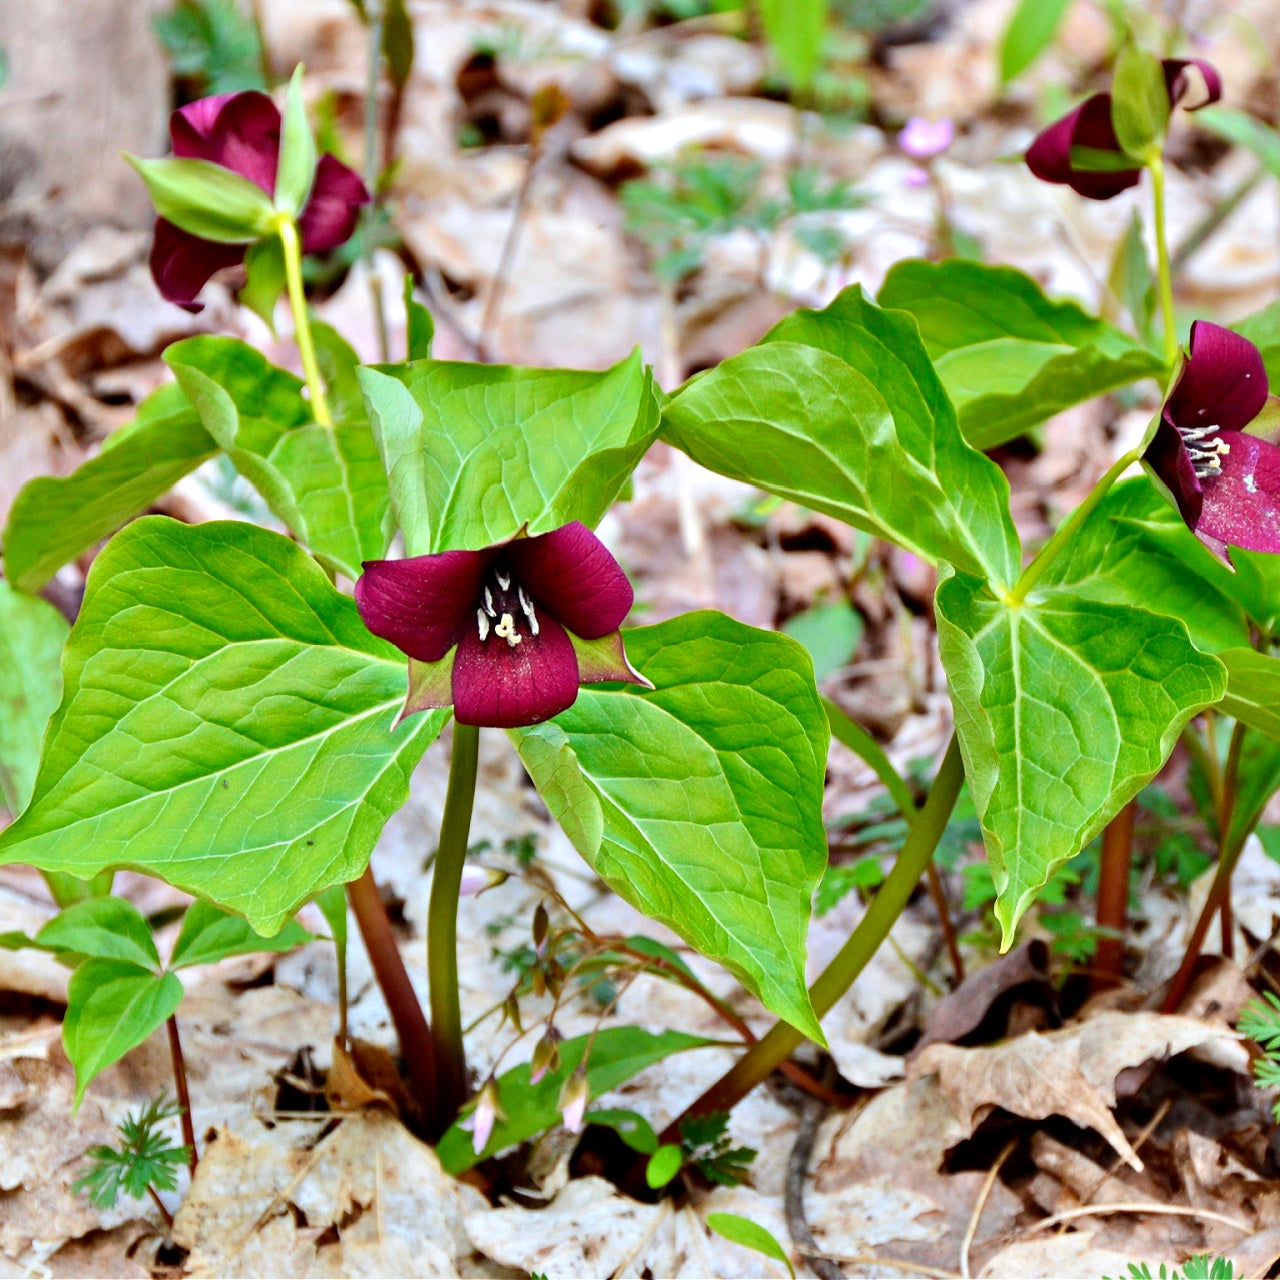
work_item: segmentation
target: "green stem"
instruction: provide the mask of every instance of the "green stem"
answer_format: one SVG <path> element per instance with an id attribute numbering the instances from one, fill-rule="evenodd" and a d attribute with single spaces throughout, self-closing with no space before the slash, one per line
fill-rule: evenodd
<path id="1" fill-rule="evenodd" d="M 888 935 L 930 863 L 951 814 L 965 776 L 957 739 L 953 735 L 927 798 L 904 843 L 891 870 L 850 937 L 810 989 L 811 1002 L 819 1019 L 826 1014 L 851 986 Z M 681 1121 L 691 1115 L 727 1111 L 778 1068 L 803 1040 L 803 1034 L 785 1022 L 777 1022 L 737 1063 L 667 1128 L 662 1140 L 675 1141 Z"/>
<path id="2" fill-rule="evenodd" d="M 427 958 L 441 1123 L 449 1125 L 467 1098 L 467 1082 L 457 971 L 457 913 L 461 878 L 469 840 L 478 762 L 478 727 L 455 723 L 449 779 L 428 908 Z"/>
<path id="3" fill-rule="evenodd" d="M 1172 369 L 1178 354 L 1178 341 L 1166 220 L 1165 174 L 1162 158 L 1156 157 L 1149 164 L 1152 180 L 1154 225 L 1157 257 L 1158 290 L 1161 310 L 1166 364 Z"/>
<path id="4" fill-rule="evenodd" d="M 277 226 L 283 250 L 287 289 L 295 326 L 295 336 L 309 392 L 311 409 L 314 421 L 323 426 L 331 426 L 332 422 L 323 382 L 318 365 L 302 278 L 301 259 L 301 244 L 296 222 L 286 217 L 280 217 Z"/>
<path id="5" fill-rule="evenodd" d="M 1127 468 L 1142 457 L 1142 449 L 1132 449 L 1117 460 L 1101 478 L 1085 499 L 1060 526 L 1034 559 L 1024 570 L 1009 596 L 1009 603 L 1017 604 L 1022 602 L 1110 489 Z"/>

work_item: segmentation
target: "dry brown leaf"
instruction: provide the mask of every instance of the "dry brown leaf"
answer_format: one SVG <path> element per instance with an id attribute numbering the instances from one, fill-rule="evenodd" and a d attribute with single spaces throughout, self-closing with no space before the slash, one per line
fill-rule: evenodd
<path id="1" fill-rule="evenodd" d="M 995 1047 L 966 1049 L 942 1044 L 930 1045 L 909 1067 L 910 1080 L 936 1074 L 954 1113 L 970 1134 L 995 1106 L 1031 1120 L 1060 1115 L 1101 1134 L 1131 1167 L 1139 1171 L 1143 1164 L 1113 1117 L 1116 1077 L 1125 1069 L 1197 1049 L 1211 1053 L 1215 1061 L 1234 1063 L 1243 1073 L 1247 1068 L 1247 1054 L 1235 1033 L 1191 1019 L 1143 1012 L 1129 1013 L 1107 1012 L 1080 1024 L 1045 1034 L 1029 1033 Z"/>
<path id="2" fill-rule="evenodd" d="M 462 1226 L 463 1211 L 479 1194 L 445 1176 L 434 1153 L 387 1114 L 370 1110 L 345 1117 L 323 1116 L 301 1120 L 246 1119 L 221 1129 L 204 1153 L 190 1191 L 174 1221 L 174 1241 L 191 1251 L 186 1270 L 190 1276 L 455 1276 L 472 1250 Z"/>

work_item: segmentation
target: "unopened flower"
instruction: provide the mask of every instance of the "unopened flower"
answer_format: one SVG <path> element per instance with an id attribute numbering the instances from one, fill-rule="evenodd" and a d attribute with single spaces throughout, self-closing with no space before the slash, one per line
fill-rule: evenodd
<path id="1" fill-rule="evenodd" d="M 354 593 L 362 618 L 373 633 L 393 643 L 410 658 L 410 690 L 404 714 L 451 705 L 459 723 L 510 728 L 530 725 L 552 718 L 572 705 L 583 682 L 620 681 L 652 686 L 628 664 L 619 628 L 633 601 L 632 587 L 613 556 L 588 528 L 575 521 L 550 532 L 477 551 L 450 551 L 404 559 L 366 562 Z"/>
<path id="2" fill-rule="evenodd" d="M 916 159 L 924 160 L 933 158 L 945 151 L 954 140 L 954 123 L 946 118 L 934 121 L 922 116 L 911 116 L 898 135 L 898 144 L 902 151 Z"/>
<path id="3" fill-rule="evenodd" d="M 241 175 L 274 196 L 282 126 L 281 113 L 268 96 L 255 90 L 203 98 L 174 112 L 169 120 L 172 147 L 175 157 L 205 160 Z M 157 220 L 150 264 L 153 277 L 163 297 L 193 312 L 201 308 L 194 301 L 207 280 L 218 270 L 243 261 L 248 245 L 209 241 L 181 229 L 162 218 Z M 370 199 L 361 177 L 329 153 L 319 158 L 310 195 L 297 224 L 304 253 L 326 252 L 344 243 L 353 234 L 360 207 Z"/>
<path id="4" fill-rule="evenodd" d="M 507 1119 L 500 1106 L 496 1083 L 491 1076 L 478 1093 L 474 1109 L 458 1122 L 460 1128 L 473 1133 L 473 1151 L 479 1156 L 489 1144 L 496 1120 Z"/>
<path id="5" fill-rule="evenodd" d="M 1099 92 L 1040 133 L 1025 154 L 1026 163 L 1034 175 L 1044 181 L 1068 185 L 1084 198 L 1107 200 L 1140 182 L 1142 169 L 1128 163 L 1112 123 L 1112 94 Z M 1194 110 L 1220 100 L 1222 88 L 1221 79 L 1213 65 L 1201 59 L 1165 59 L 1162 63 L 1170 106 Z M 1203 81 L 1204 94 L 1194 102 L 1185 101 L 1193 85 L 1187 69 L 1195 67 Z"/>
<path id="6" fill-rule="evenodd" d="M 560 1032 L 553 1025 L 539 1040 L 535 1047 L 531 1058 L 530 1071 L 530 1085 L 538 1085 L 548 1073 L 558 1070 L 561 1058 L 559 1046 L 563 1038 Z"/>
<path id="7" fill-rule="evenodd" d="M 585 1111 L 589 1098 L 589 1089 L 585 1069 L 580 1065 L 570 1074 L 562 1088 L 558 1103 L 564 1126 L 569 1132 L 576 1134 L 581 1132 L 584 1123 Z"/>
<path id="8" fill-rule="evenodd" d="M 464 867 L 460 881 L 459 892 L 460 897 L 476 896 L 488 889 L 502 884 L 509 878 L 508 873 L 494 868 L 483 867 L 472 864 L 468 864 Z"/>
<path id="9" fill-rule="evenodd" d="M 1267 375 L 1259 350 L 1246 338 L 1215 324 L 1197 320 L 1192 326 L 1189 355 L 1162 410 L 1159 426 L 1142 460 L 1173 499 L 1190 531 L 1229 567 L 1228 546 L 1267 552 L 1280 551 L 1280 414 L 1262 411 L 1278 404 L 1268 393 Z"/>

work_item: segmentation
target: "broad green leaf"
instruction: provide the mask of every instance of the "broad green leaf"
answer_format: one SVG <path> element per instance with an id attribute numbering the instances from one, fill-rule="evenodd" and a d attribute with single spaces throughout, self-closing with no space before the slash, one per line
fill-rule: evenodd
<path id="1" fill-rule="evenodd" d="M 896 264 L 878 295 L 882 307 L 906 310 L 917 319 L 923 341 L 958 412 L 961 430 L 973 447 L 986 450 L 1011 439 L 1063 409 L 1164 371 L 1163 360 L 1108 323 L 1087 314 L 1075 302 L 1049 300 L 1032 278 L 1013 268 L 954 259 L 936 264 L 914 259 Z"/>
<path id="2" fill-rule="evenodd" d="M 35 781 L 44 730 L 58 703 L 61 687 L 60 655 L 70 628 L 62 614 L 45 600 L 16 591 L 6 582 L 0 582 L 0 799 L 13 815 L 20 813 L 30 798 Z"/>
<path id="3" fill-rule="evenodd" d="M 3 535 L 5 576 L 12 585 L 34 592 L 50 580 L 60 567 L 145 510 L 180 479 L 216 453 L 219 448 L 202 426 L 199 416 L 177 384 L 165 384 L 143 402 L 133 423 L 111 434 L 100 453 L 65 477 L 39 476 L 23 486 L 12 505 Z"/>
<path id="4" fill-rule="evenodd" d="M 186 910 L 181 930 L 170 957 L 168 967 L 174 970 L 201 964 L 212 964 L 231 956 L 261 952 L 284 952 L 310 941 L 312 936 L 294 920 L 289 922 L 271 938 L 260 936 L 241 916 L 229 914 L 206 902 L 198 900 Z"/>
<path id="5" fill-rule="evenodd" d="M 1195 113 L 1194 119 L 1197 124 L 1227 141 L 1251 151 L 1273 177 L 1280 179 L 1280 132 L 1256 117 L 1240 109 L 1219 105 L 1203 107 Z"/>
<path id="6" fill-rule="evenodd" d="M 282 122 L 281 140 L 274 194 L 276 207 L 296 220 L 306 206 L 312 187 L 318 158 L 316 143 L 307 118 L 302 96 L 303 66 L 298 64 L 289 82 Z"/>
<path id="7" fill-rule="evenodd" d="M 1020 0 L 1005 30 L 1000 49 L 1000 74 L 1002 84 L 1007 85 L 1036 61 L 1052 42 L 1072 0 Z"/>
<path id="8" fill-rule="evenodd" d="M 63 1023 L 63 1044 L 76 1073 L 75 1108 L 79 1106 L 85 1091 L 95 1077 L 140 1044 L 175 1013 L 183 997 L 183 984 L 174 973 L 159 974 L 121 960 L 92 959 L 77 967 L 68 984 L 68 1004 Z"/>
<path id="9" fill-rule="evenodd" d="M 471 1134 L 455 1123 L 442 1138 L 436 1151 L 446 1172 L 456 1177 L 499 1151 L 518 1144 L 558 1124 L 558 1101 L 564 1082 L 582 1061 L 583 1053 L 590 1047 L 586 1068 L 587 1087 L 591 1100 L 618 1087 L 647 1067 L 675 1053 L 706 1046 L 716 1042 L 672 1030 L 656 1034 L 634 1027 L 604 1027 L 595 1034 L 571 1038 L 560 1044 L 560 1066 L 535 1085 L 530 1084 L 529 1063 L 515 1067 L 497 1078 L 499 1105 L 506 1118 L 497 1120 L 489 1143 L 479 1155 L 473 1151 Z"/>
<path id="10" fill-rule="evenodd" d="M 245 916 L 259 933 L 273 934 L 310 896 L 360 874 L 383 823 L 405 799 L 410 770 L 447 718 L 434 712 L 393 728 L 408 686 L 403 655 L 367 633 L 350 598 L 334 589 L 319 566 L 288 538 L 242 523 L 218 522 L 192 527 L 154 516 L 130 525 L 103 550 L 91 569 L 82 611 L 64 653 L 64 699 L 49 727 L 34 798 L 22 817 L 0 836 L 0 859 L 88 877 L 108 867 L 134 868 Z"/>
<path id="11" fill-rule="evenodd" d="M 1223 712 L 1280 741 L 1280 659 L 1243 646 L 1223 651 L 1219 656 L 1227 671 L 1227 689 L 1220 707 Z"/>
<path id="12" fill-rule="evenodd" d="M 359 378 L 390 479 L 391 501 L 410 556 L 450 549 L 478 549 L 511 539 L 525 527 L 530 534 L 539 534 L 577 519 L 593 527 L 607 510 L 654 437 L 658 417 L 651 376 L 637 353 L 605 372 L 518 368 L 426 360 L 360 369 Z"/>
<path id="13" fill-rule="evenodd" d="M 863 634 L 862 615 L 845 599 L 829 603 L 817 604 L 788 619 L 782 628 L 783 632 L 803 645 L 813 659 L 815 679 L 820 681 L 833 674 L 851 661 Z"/>
<path id="14" fill-rule="evenodd" d="M 1237 601 L 1238 578 L 1218 562 L 1187 529 L 1177 512 L 1144 475 L 1119 483 L 1112 488 L 1044 576 L 1045 585 L 1070 586 L 1077 596 L 1120 606 L 1142 609 L 1182 620 L 1197 647 L 1209 653 L 1249 644 L 1249 625 L 1243 609 Z"/>
<path id="15" fill-rule="evenodd" d="M 822 60 L 826 38 L 828 0 L 759 0 L 762 21 L 767 39 L 789 83 L 798 91 L 808 88 Z"/>
<path id="16" fill-rule="evenodd" d="M 335 884 L 316 895 L 315 901 L 330 928 L 331 936 L 338 951 L 340 963 L 344 955 L 348 939 L 347 900 L 345 884 Z"/>
<path id="17" fill-rule="evenodd" d="M 544 800 L 591 868 L 631 905 L 670 927 L 702 954 L 723 964 L 774 1012 L 820 1042 L 805 983 L 804 958 L 811 899 L 827 858 L 820 810 L 829 731 L 813 682 L 811 661 L 801 647 L 786 637 L 748 627 L 716 613 L 700 612 L 627 633 L 628 656 L 657 688 L 638 694 L 584 687 L 575 705 L 551 722 L 511 733 L 521 756 Z"/>
<path id="18" fill-rule="evenodd" d="M 317 359 L 326 387 L 330 410 L 337 421 L 344 423 L 368 423 L 368 416 L 357 376 L 360 361 L 358 353 L 334 327 L 313 318 L 311 324 Z"/>
<path id="19" fill-rule="evenodd" d="M 1019 919 L 1060 864 L 1076 854 L 1162 766 L 1189 717 L 1222 697 L 1226 674 L 1217 659 L 1197 651 L 1179 620 L 1084 598 L 1064 588 L 1040 590 L 1019 605 L 994 599 L 978 580 L 958 574 L 939 586 L 936 602 L 941 657 L 948 676 L 960 744 L 998 895 L 996 911 L 1008 947 Z"/>
<path id="20" fill-rule="evenodd" d="M 623 1109 L 600 1109 L 585 1112 L 584 1124 L 607 1127 L 613 1130 L 629 1148 L 643 1154 L 651 1154 L 658 1149 L 658 1139 L 648 1120 L 636 1112 Z"/>
<path id="21" fill-rule="evenodd" d="M 1144 163 L 1160 155 L 1170 116 L 1170 101 L 1162 64 L 1159 58 L 1131 38 L 1124 42 L 1117 57 L 1111 90 L 1111 121 L 1122 150 L 1129 156 Z"/>
<path id="22" fill-rule="evenodd" d="M 1118 245 L 1113 259 L 1108 282 L 1111 293 L 1126 309 L 1141 340 L 1150 348 L 1156 340 L 1152 322 L 1157 303 L 1157 284 L 1147 253 L 1141 216 L 1134 209 L 1126 233 Z"/>
<path id="23" fill-rule="evenodd" d="M 957 429 L 954 413 L 921 345 L 911 319 L 874 308 L 856 288 L 844 291 L 824 312 L 798 312 L 773 330 L 764 341 L 689 382 L 664 410 L 664 435 L 701 464 L 833 516 L 904 547 L 932 562 L 946 562 L 1006 584 L 1017 574 L 1017 540 L 1008 511 L 1008 483 L 998 468 L 967 445 Z"/>
<path id="24" fill-rule="evenodd" d="M 360 575 L 362 561 L 384 557 L 392 535 L 385 474 L 370 428 L 362 416 L 327 427 L 314 423 L 299 379 L 273 365 L 249 345 L 231 338 L 209 336 L 188 339 L 168 348 L 164 356 L 203 419 L 204 426 L 243 474 L 254 484 L 272 511 L 324 565 L 353 579 Z"/>
<path id="25" fill-rule="evenodd" d="M 1251 341 L 1259 350 L 1263 358 L 1272 393 L 1280 392 L 1280 302 L 1273 302 L 1261 310 L 1233 324 L 1231 328 Z"/>
<path id="26" fill-rule="evenodd" d="M 795 1270 L 787 1254 L 775 1237 L 765 1227 L 754 1221 L 738 1214 L 723 1212 L 713 1212 L 706 1215 L 707 1227 L 727 1240 L 780 1262 L 785 1266 L 792 1280 L 795 1280 Z"/>
<path id="27" fill-rule="evenodd" d="M 160 960 L 148 923 L 136 907 L 121 897 L 104 896 L 89 899 L 63 910 L 40 929 L 35 940 L 38 946 L 51 951 L 92 958 L 118 960 L 150 970 L 159 970 Z"/>
<path id="28" fill-rule="evenodd" d="M 1236 795 L 1229 826 L 1227 846 L 1229 850 L 1239 849 L 1261 820 L 1266 805 L 1280 787 L 1280 740 L 1251 728 L 1246 730 L 1242 743 Z"/>
<path id="29" fill-rule="evenodd" d="M 247 244 L 272 233 L 276 216 L 271 197 L 253 181 L 227 168 L 201 159 L 173 158 L 146 160 L 126 155 L 128 161 L 143 179 L 158 215 L 182 230 L 203 239 L 219 243 Z"/>

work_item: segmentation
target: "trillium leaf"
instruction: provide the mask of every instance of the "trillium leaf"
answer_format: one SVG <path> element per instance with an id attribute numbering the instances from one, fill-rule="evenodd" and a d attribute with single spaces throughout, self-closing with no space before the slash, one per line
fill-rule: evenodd
<path id="1" fill-rule="evenodd" d="M 175 970 L 201 964 L 212 964 L 229 957 L 260 952 L 285 952 L 310 941 L 312 935 L 295 921 L 290 921 L 272 937 L 262 937 L 240 916 L 227 913 L 207 902 L 197 900 L 185 912 L 181 929 L 167 966 Z"/>
<path id="2" fill-rule="evenodd" d="M 351 599 L 334 589 L 316 563 L 287 538 L 242 523 L 218 522 L 193 527 L 151 516 L 129 526 L 102 551 L 90 572 L 84 604 L 65 651 L 63 700 L 48 731 L 34 798 L 22 817 L 0 836 L 0 862 L 22 862 L 87 878 L 110 866 L 140 870 L 245 916 L 258 932 L 271 935 L 308 897 L 359 875 L 382 825 L 406 797 L 409 772 L 447 718 L 439 711 L 391 730 L 405 696 L 407 678 L 402 654 L 367 633 Z"/>
<path id="3" fill-rule="evenodd" d="M 1231 325 L 1231 329 L 1250 340 L 1258 349 L 1263 358 L 1272 395 L 1280 392 L 1280 302 L 1276 302 Z M 1280 149 L 1280 136 L 1277 136 L 1277 148 Z"/>
<path id="4" fill-rule="evenodd" d="M 1232 575 L 1187 529 L 1177 512 L 1145 476 L 1115 484 L 1046 573 L 1044 584 L 1070 587 L 1077 596 L 1120 606 L 1140 609 L 1182 620 L 1197 647 L 1209 653 L 1248 644 L 1250 625 L 1238 599 L 1239 575 Z"/>
<path id="5" fill-rule="evenodd" d="M 909 311 L 919 323 L 921 336 L 956 407 L 964 436 L 975 448 L 988 449 L 1013 438 L 1060 411 L 1143 378 L 1163 374 L 1164 361 L 1113 326 L 1084 312 L 1076 303 L 1050 301 L 1031 277 L 1014 269 L 954 259 L 936 265 L 919 259 L 901 262 L 891 270 L 878 296 L 881 306 Z"/>
<path id="6" fill-rule="evenodd" d="M 68 1004 L 63 1023 L 63 1045 L 76 1073 L 75 1108 L 79 1106 L 85 1091 L 95 1077 L 142 1043 L 176 1011 L 183 997 L 183 984 L 173 972 L 160 974 L 122 960 L 94 958 L 77 967 L 68 984 Z"/>
<path id="7" fill-rule="evenodd" d="M 41 928 L 34 940 L 37 946 L 54 952 L 99 959 L 120 960 L 149 970 L 159 970 L 160 960 L 148 923 L 139 910 L 124 898 L 102 896 L 83 901 L 65 909 Z"/>
<path id="8" fill-rule="evenodd" d="M 1227 676 L 1226 694 L 1221 704 L 1221 710 L 1257 730 L 1280 741 L 1280 659 L 1246 647 L 1224 650 L 1218 655 L 1226 668 Z"/>
<path id="9" fill-rule="evenodd" d="M 664 409 L 664 435 L 701 464 L 833 516 L 904 547 L 932 562 L 947 562 L 1002 583 L 1011 581 L 1017 570 L 1017 540 L 1008 511 L 1008 483 L 998 468 L 967 445 L 957 429 L 955 415 L 909 317 L 877 309 L 855 288 L 844 291 L 824 312 L 802 311 L 782 322 L 761 343 L 689 382 Z"/>
<path id="10" fill-rule="evenodd" d="M 170 347 L 164 355 L 208 430 L 241 473 L 252 482 L 273 512 L 323 564 L 354 579 L 360 575 L 362 560 L 384 557 L 392 535 L 386 478 L 374 439 L 365 416 L 341 419 L 332 428 L 314 423 L 299 379 L 274 366 L 250 346 L 235 339 L 211 336 L 188 339 Z"/>
<path id="11" fill-rule="evenodd" d="M 821 806 L 829 731 L 805 650 L 784 636 L 750 628 L 717 613 L 699 612 L 625 634 L 629 659 L 656 687 L 653 691 L 583 688 L 574 706 L 547 724 L 511 732 L 519 752 L 547 804 L 588 864 L 627 902 L 668 926 L 703 954 L 723 964 L 773 1011 L 819 1042 L 822 1037 L 805 985 L 804 955 L 812 895 L 827 860 Z"/>
<path id="12" fill-rule="evenodd" d="M 61 652 L 70 628 L 61 613 L 46 601 L 15 590 L 7 583 L 0 581 L 0 799 L 13 815 L 21 812 L 29 800 L 35 781 L 44 730 L 56 707 L 61 689 Z"/>
<path id="13" fill-rule="evenodd" d="M 248 244 L 272 233 L 276 213 L 270 196 L 253 181 L 227 168 L 201 159 L 177 158 L 147 160 L 125 156 L 145 182 L 157 214 L 178 228 L 202 239 L 218 243 Z"/>
<path id="14" fill-rule="evenodd" d="M 560 1043 L 560 1065 L 534 1085 L 530 1083 L 530 1066 L 527 1062 L 508 1071 L 497 1079 L 499 1106 L 506 1118 L 497 1119 L 489 1142 L 479 1155 L 473 1150 L 471 1133 L 455 1123 L 442 1138 L 436 1151 L 446 1172 L 456 1177 L 497 1152 L 520 1143 L 556 1125 L 559 1113 L 558 1101 L 562 1087 L 590 1049 L 586 1065 L 586 1078 L 589 1100 L 615 1089 L 648 1067 L 676 1053 L 708 1046 L 713 1041 L 676 1031 L 654 1034 L 636 1027 L 602 1027 L 594 1036 L 582 1035 Z"/>
<path id="15" fill-rule="evenodd" d="M 941 656 L 949 680 L 959 740 L 998 895 L 995 909 L 1008 947 L 1019 919 L 1058 866 L 1077 853 L 1161 767 L 1191 715 L 1220 699 L 1226 684 L 1222 663 L 1194 648 L 1182 622 L 1140 610 L 1086 599 L 1065 588 L 1041 590 L 1019 605 L 996 600 L 977 579 L 957 574 L 939 586 L 936 601 Z"/>
<path id="16" fill-rule="evenodd" d="M 518 368 L 427 360 L 359 369 L 359 378 L 390 479 L 391 499 L 410 556 L 450 549 L 479 549 L 510 539 L 526 527 L 532 536 L 576 520 L 593 527 L 607 510 L 654 437 L 659 417 L 651 379 L 637 353 L 605 372 Z"/>
<path id="17" fill-rule="evenodd" d="M 3 535 L 5 576 L 10 583 L 26 591 L 36 591 L 52 578 L 59 568 L 137 515 L 218 450 L 180 386 L 167 383 L 142 402 L 135 421 L 110 435 L 100 453 L 65 477 L 38 476 L 23 486 L 12 505 Z"/>

